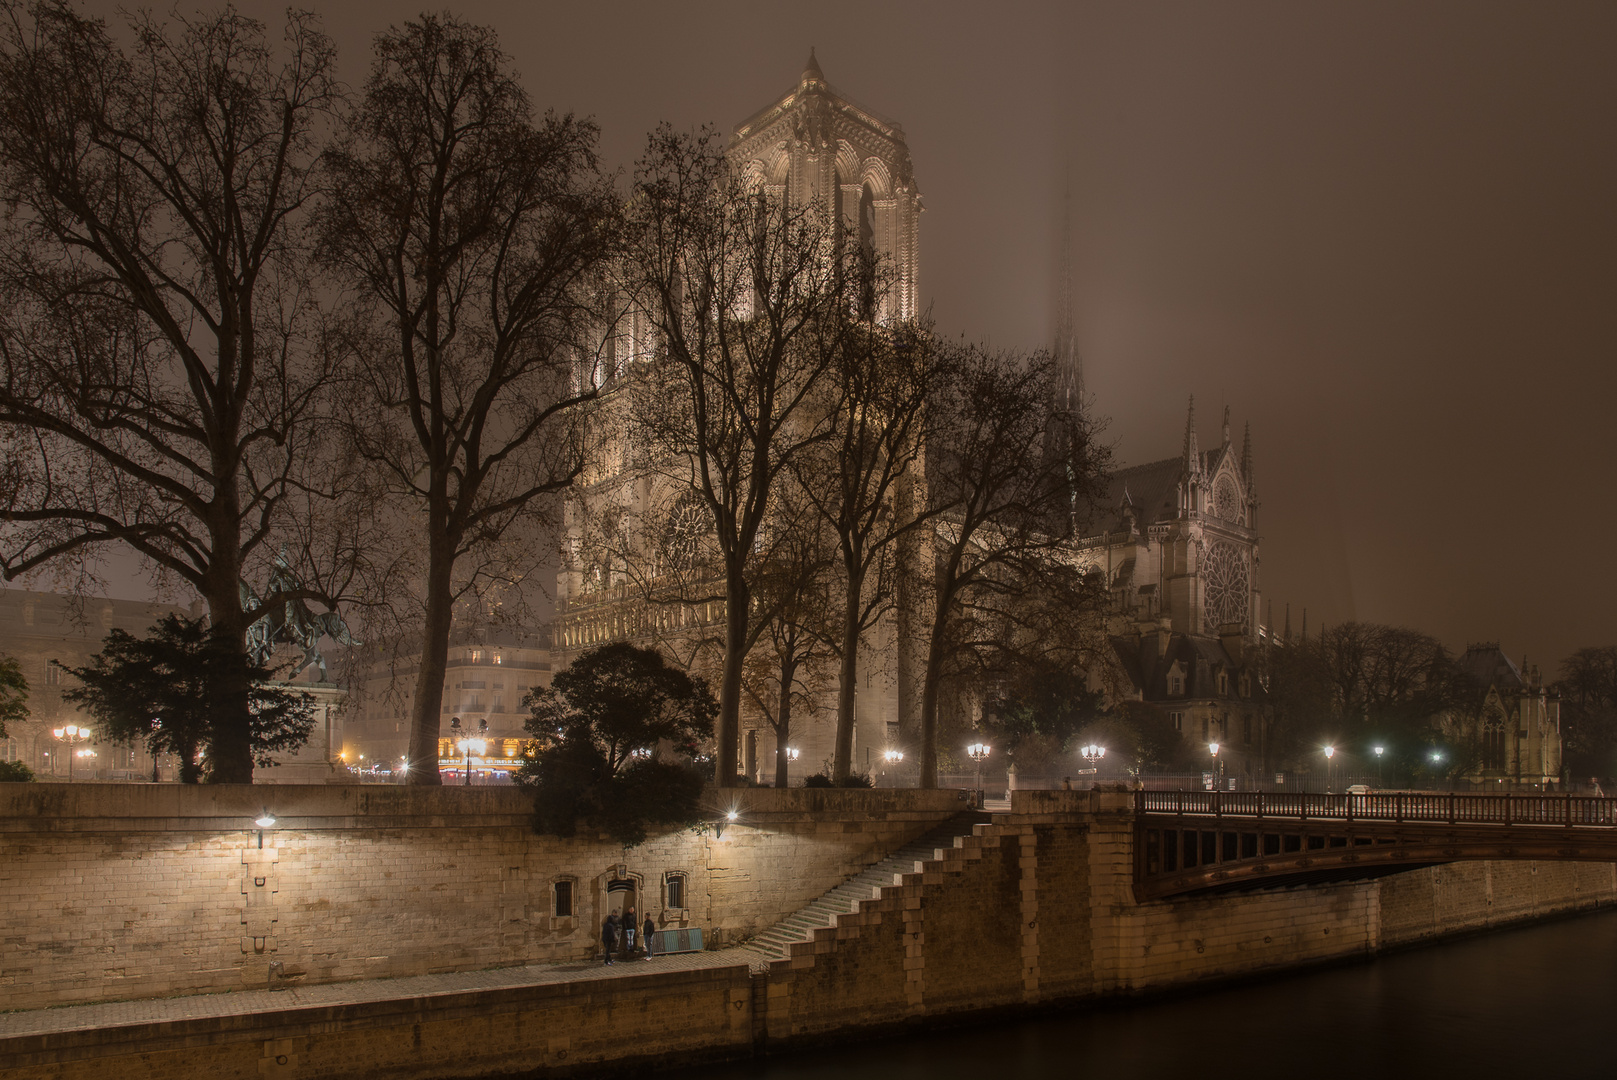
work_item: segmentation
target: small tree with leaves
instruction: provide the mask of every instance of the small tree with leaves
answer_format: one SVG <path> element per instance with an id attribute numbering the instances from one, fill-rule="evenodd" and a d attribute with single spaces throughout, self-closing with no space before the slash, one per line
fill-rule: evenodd
<path id="1" fill-rule="evenodd" d="M 613 643 L 585 652 L 555 677 L 551 686 L 533 692 L 528 699 L 531 715 L 525 726 L 542 747 L 518 772 L 518 782 L 535 790 L 535 827 L 537 832 L 564 837 L 575 836 L 581 823 L 607 833 L 627 847 L 642 842 L 651 827 L 695 824 L 698 819 L 702 779 L 692 768 L 659 757 L 659 753 L 691 757 L 711 734 L 717 706 L 704 681 L 669 665 L 659 652 L 625 643 Z"/>
<path id="2" fill-rule="evenodd" d="M 7 735 L 7 721 L 19 722 L 28 718 L 29 712 L 26 704 L 28 697 L 28 687 L 17 660 L 11 657 L 0 657 L 0 738 Z M 25 782 L 33 779 L 33 772 L 25 764 L 0 761 L 0 782 Z"/>
<path id="3" fill-rule="evenodd" d="M 0 737 L 7 736 L 7 723 L 25 721 L 29 714 L 27 706 L 28 686 L 16 659 L 12 657 L 0 657 Z"/>
<path id="4" fill-rule="evenodd" d="M 169 614 L 156 624 L 147 638 L 138 638 L 120 629 L 111 630 L 87 667 L 65 669 L 82 684 L 63 692 L 64 699 L 82 705 L 98 724 L 102 737 L 114 742 L 144 741 L 153 755 L 170 752 L 179 759 L 181 783 L 200 783 L 217 758 L 210 751 L 218 737 L 218 714 L 213 705 L 214 684 L 221 679 L 245 679 L 249 686 L 251 754 L 255 765 L 272 765 L 274 752 L 294 750 L 305 742 L 313 725 L 313 697 L 268 682 L 274 673 L 264 665 L 255 663 L 211 632 L 205 620 Z"/>

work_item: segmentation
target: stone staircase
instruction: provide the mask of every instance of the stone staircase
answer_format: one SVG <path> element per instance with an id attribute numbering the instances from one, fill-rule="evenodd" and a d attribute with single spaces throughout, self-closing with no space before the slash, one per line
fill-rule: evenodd
<path id="1" fill-rule="evenodd" d="M 955 816 L 859 873 L 846 880 L 782 921 L 735 947 L 733 951 L 744 955 L 755 974 L 767 971 L 770 962 L 789 958 L 792 943 L 812 940 L 814 930 L 837 926 L 837 915 L 856 912 L 861 901 L 880 897 L 880 888 L 895 885 L 895 875 L 917 872 L 919 862 L 938 858 L 938 849 L 953 848 L 957 837 L 971 835 L 973 825 L 990 821 L 990 815 L 980 811 L 968 811 Z"/>

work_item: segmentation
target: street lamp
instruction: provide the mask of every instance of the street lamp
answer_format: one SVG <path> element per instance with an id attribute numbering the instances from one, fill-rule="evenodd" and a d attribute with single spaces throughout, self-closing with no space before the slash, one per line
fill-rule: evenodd
<path id="1" fill-rule="evenodd" d="M 1089 767 L 1086 771 L 1091 772 L 1098 772 L 1098 764 L 1105 757 L 1106 749 L 1102 746 L 1093 743 L 1081 747 L 1079 752 Z"/>
<path id="2" fill-rule="evenodd" d="M 982 777 L 982 763 L 991 755 L 991 746 L 985 743 L 977 742 L 966 747 L 968 756 L 972 758 L 976 766 L 976 789 L 977 803 L 979 807 L 983 804 Z"/>
<path id="3" fill-rule="evenodd" d="M 794 747 L 788 746 L 785 751 L 788 762 L 794 762 L 798 760 L 800 753 L 799 749 Z"/>
<path id="4" fill-rule="evenodd" d="M 1209 750 L 1213 760 L 1213 790 L 1218 791 L 1221 786 L 1221 761 L 1219 757 L 1220 743 L 1215 741 L 1209 743 Z"/>
<path id="5" fill-rule="evenodd" d="M 486 736 L 488 725 L 486 718 L 479 720 L 478 738 L 473 738 L 469 729 L 463 729 L 458 716 L 452 718 L 451 725 L 452 739 L 459 738 L 460 746 L 464 756 L 464 771 L 463 786 L 471 786 L 470 755 L 474 750 L 481 756 L 487 747 Z"/>
<path id="6" fill-rule="evenodd" d="M 73 766 L 75 754 L 72 748 L 76 745 L 89 741 L 92 737 L 92 729 L 80 727 L 74 724 L 69 724 L 62 728 L 56 728 L 51 732 L 54 738 L 68 746 L 69 772 L 69 782 L 73 781 Z M 93 756 L 93 751 L 89 751 L 87 756 Z"/>
<path id="7" fill-rule="evenodd" d="M 888 770 L 895 769 L 904 760 L 904 755 L 902 751 L 895 749 L 889 749 L 883 752 L 883 759 L 885 763 L 885 767 L 883 773 L 884 780 Z"/>
<path id="8" fill-rule="evenodd" d="M 1374 745 L 1373 750 L 1376 757 L 1378 773 L 1378 787 L 1383 783 L 1382 757 L 1385 751 L 1385 747 L 1381 745 Z"/>
<path id="9" fill-rule="evenodd" d="M 1332 776 L 1332 769 L 1335 750 L 1334 746 L 1327 745 L 1323 748 L 1323 752 L 1327 760 L 1327 793 L 1330 793 L 1333 785 Z"/>

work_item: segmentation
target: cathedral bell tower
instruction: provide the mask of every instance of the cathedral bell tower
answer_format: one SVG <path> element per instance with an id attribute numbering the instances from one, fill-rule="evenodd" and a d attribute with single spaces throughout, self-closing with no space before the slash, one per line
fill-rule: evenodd
<path id="1" fill-rule="evenodd" d="M 797 205 L 816 205 L 837 218 L 875 258 L 892 287 L 877 300 L 877 318 L 883 321 L 914 319 L 918 312 L 918 219 L 923 208 L 902 126 L 852 102 L 828 83 L 812 51 L 796 86 L 775 102 L 736 126 L 726 153 L 735 168 L 752 183 Z"/>

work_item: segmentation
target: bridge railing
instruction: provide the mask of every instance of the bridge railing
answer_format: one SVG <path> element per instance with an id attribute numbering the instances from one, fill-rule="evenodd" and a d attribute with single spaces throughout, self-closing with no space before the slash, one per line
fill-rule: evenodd
<path id="1" fill-rule="evenodd" d="M 1564 826 L 1617 826 L 1617 798 L 1564 794 L 1401 792 L 1373 792 L 1366 794 L 1329 794 L 1286 792 L 1135 791 L 1137 813 L 1253 818 L 1260 819 L 1371 821 Z"/>

